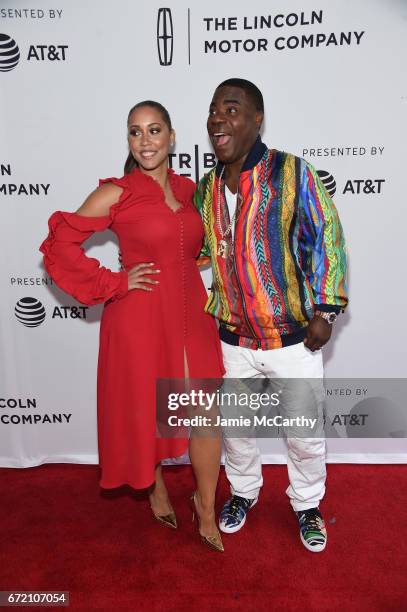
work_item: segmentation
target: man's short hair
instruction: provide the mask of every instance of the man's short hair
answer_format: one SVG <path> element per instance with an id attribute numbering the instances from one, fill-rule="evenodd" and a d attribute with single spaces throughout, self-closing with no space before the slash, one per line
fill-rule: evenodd
<path id="1" fill-rule="evenodd" d="M 264 105 L 263 96 L 261 92 L 257 86 L 251 82 L 245 79 L 237 78 L 231 78 L 224 81 L 218 85 L 217 89 L 227 86 L 240 88 L 244 90 L 253 103 L 257 111 L 264 113 Z"/>

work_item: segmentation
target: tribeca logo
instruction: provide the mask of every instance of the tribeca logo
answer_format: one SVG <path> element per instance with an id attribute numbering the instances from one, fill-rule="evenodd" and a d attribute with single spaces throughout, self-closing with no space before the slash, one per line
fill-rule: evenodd
<path id="1" fill-rule="evenodd" d="M 157 27 L 157 40 L 158 54 L 160 65 L 164 66 L 168 66 L 172 64 L 173 54 L 173 25 L 171 11 L 169 8 L 158 8 Z"/>
<path id="2" fill-rule="evenodd" d="M 200 179 L 200 163 L 203 165 L 204 171 L 208 171 L 216 165 L 216 158 L 214 153 L 208 152 L 201 153 L 198 145 L 194 145 L 194 153 L 181 152 L 183 153 L 169 153 L 169 167 L 173 169 L 182 176 L 193 177 L 196 183 L 198 183 Z"/>
<path id="3" fill-rule="evenodd" d="M 20 53 L 19 48 L 16 42 L 9 36 L 5 34 L 0 34 L 0 72 L 6 72 L 10 71 L 16 67 L 19 61 L 20 57 Z"/>
<path id="4" fill-rule="evenodd" d="M 336 191 L 336 182 L 333 176 L 333 175 L 326 171 L 322 170 L 317 170 L 317 173 L 321 180 L 324 186 L 328 192 L 331 198 L 333 197 Z"/>

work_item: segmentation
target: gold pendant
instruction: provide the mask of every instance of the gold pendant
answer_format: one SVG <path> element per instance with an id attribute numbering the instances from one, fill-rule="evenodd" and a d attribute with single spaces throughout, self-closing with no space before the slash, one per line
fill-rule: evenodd
<path id="1" fill-rule="evenodd" d="M 227 256 L 228 246 L 226 241 L 224 240 L 220 240 L 218 244 L 218 246 L 217 255 L 223 257 L 221 258 L 226 258 Z"/>

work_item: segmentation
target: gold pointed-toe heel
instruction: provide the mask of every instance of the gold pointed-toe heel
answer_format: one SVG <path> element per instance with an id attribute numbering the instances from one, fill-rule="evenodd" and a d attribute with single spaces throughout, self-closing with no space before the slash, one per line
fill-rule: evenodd
<path id="1" fill-rule="evenodd" d="M 213 536 L 204 536 L 200 534 L 201 541 L 213 549 L 219 552 L 224 552 L 224 548 L 220 534 Z M 194 492 L 190 498 L 190 505 L 192 513 L 192 523 L 195 519 L 195 514 L 198 518 L 198 530 L 199 528 L 199 522 L 200 524 L 199 516 L 196 510 L 195 500 L 195 496 L 196 492 Z"/>
<path id="2" fill-rule="evenodd" d="M 178 527 L 176 516 L 174 512 L 171 512 L 166 515 L 160 515 L 156 514 L 150 506 L 153 515 L 156 520 L 162 524 L 170 528 L 175 529 Z"/>

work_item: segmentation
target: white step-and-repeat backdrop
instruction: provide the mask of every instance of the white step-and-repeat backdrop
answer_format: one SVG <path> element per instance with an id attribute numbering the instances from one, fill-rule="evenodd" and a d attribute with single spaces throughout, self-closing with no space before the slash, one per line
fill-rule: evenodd
<path id="1" fill-rule="evenodd" d="M 217 83 L 231 76 L 253 80 L 264 93 L 266 112 L 263 139 L 270 146 L 303 156 L 315 166 L 333 195 L 343 223 L 350 256 L 350 307 L 337 324 L 333 339 L 324 352 L 327 376 L 340 378 L 338 389 L 349 386 L 346 378 L 406 378 L 405 188 L 407 5 L 404 0 L 313 0 L 207 2 L 138 0 L 23 1 L 0 1 L 0 195 L 1 229 L 0 466 L 26 467 L 48 462 L 96 463 L 96 365 L 101 307 L 85 308 L 58 289 L 44 272 L 38 247 L 47 233 L 47 219 L 55 209 L 74 211 L 97 184 L 98 177 L 120 176 L 127 153 L 126 120 L 129 107 L 144 99 L 158 100 L 169 109 L 177 132 L 177 146 L 171 161 L 174 169 L 197 180 L 214 163 L 206 131 L 208 106 Z M 406 431 L 398 426 L 395 434 L 390 422 L 386 436 L 366 439 L 337 435 L 328 441 L 330 462 L 406 462 L 407 456 Z M 118 269 L 117 246 L 110 231 L 90 238 L 88 252 L 113 269 Z M 284 444 L 280 439 L 261 440 L 264 462 L 284 462 Z M 37 303 L 40 316 L 35 326 L 28 326 L 24 312 Z M 209 287 L 209 271 L 203 277 Z"/>

